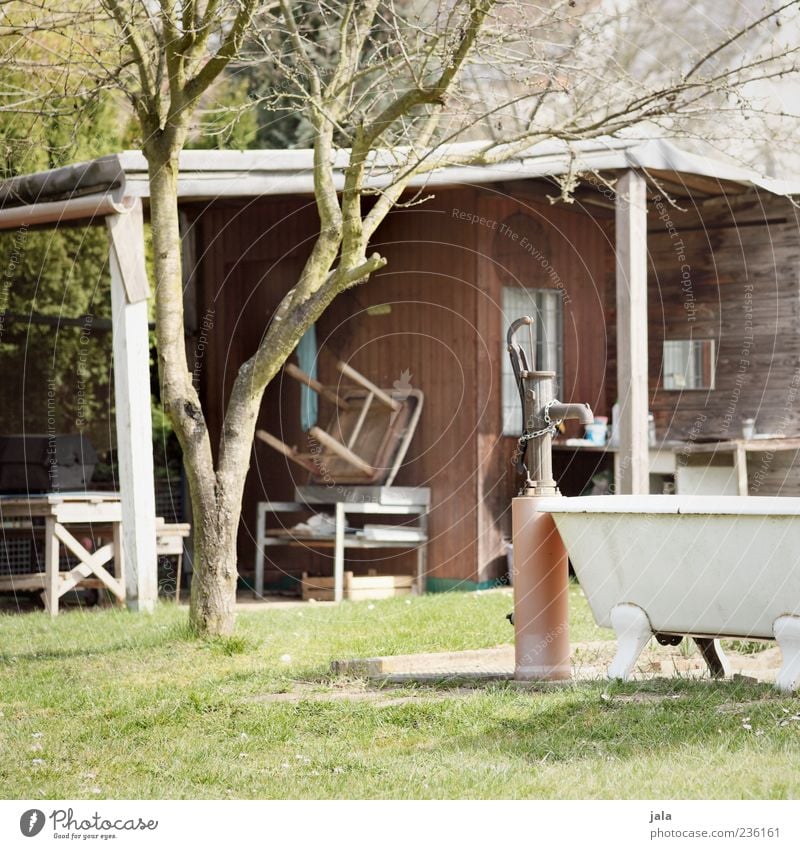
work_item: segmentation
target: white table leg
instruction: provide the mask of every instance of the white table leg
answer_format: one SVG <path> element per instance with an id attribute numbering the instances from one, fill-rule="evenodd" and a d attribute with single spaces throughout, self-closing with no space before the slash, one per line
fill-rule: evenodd
<path id="1" fill-rule="evenodd" d="M 117 581 L 124 590 L 127 597 L 127 589 L 122 529 L 122 522 L 115 522 L 113 526 L 113 548 L 114 574 Z M 125 604 L 124 597 L 120 603 Z"/>
<path id="2" fill-rule="evenodd" d="M 343 601 L 344 567 L 344 547 L 346 515 L 344 502 L 337 502 L 335 508 L 335 537 L 334 560 L 334 599 L 337 603 Z"/>
<path id="3" fill-rule="evenodd" d="M 53 617 L 57 616 L 59 605 L 59 543 L 55 535 L 55 518 L 46 516 L 45 523 L 45 581 L 44 600 L 46 611 Z"/>
<path id="4" fill-rule="evenodd" d="M 737 443 L 733 456 L 734 471 L 736 479 L 738 495 L 743 496 L 748 496 L 748 484 L 747 455 L 743 445 Z"/>
<path id="5" fill-rule="evenodd" d="M 254 594 L 255 598 L 262 598 L 264 589 L 265 541 L 265 528 L 266 506 L 263 502 L 257 505 L 257 531 L 256 542 L 255 581 Z"/>
<path id="6" fill-rule="evenodd" d="M 428 522 L 428 517 L 426 511 L 420 514 L 418 524 L 425 538 L 424 542 L 417 548 L 417 592 L 420 596 L 425 592 L 427 573 Z"/>

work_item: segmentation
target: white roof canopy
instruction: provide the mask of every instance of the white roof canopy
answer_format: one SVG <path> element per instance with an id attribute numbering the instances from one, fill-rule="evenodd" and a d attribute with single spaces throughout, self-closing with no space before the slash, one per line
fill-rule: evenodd
<path id="1" fill-rule="evenodd" d="M 569 144 L 558 140 L 541 143 L 494 165 L 453 165 L 446 162 L 454 156 L 463 159 L 486 148 L 487 142 L 474 142 L 443 147 L 430 153 L 441 165 L 413 179 L 411 186 L 481 185 L 501 181 L 555 178 L 569 174 L 612 174 L 631 169 L 644 170 L 683 194 L 704 197 L 740 193 L 756 187 L 779 195 L 800 194 L 800 181 L 773 180 L 724 162 L 687 152 L 669 141 L 657 139 L 643 141 L 606 138 Z M 124 210 L 131 198 L 148 198 L 149 188 L 146 160 L 140 151 L 125 151 L 84 163 L 15 178 L 0 183 L 0 229 L 78 219 Z M 181 153 L 178 192 L 183 201 L 313 193 L 313 151 L 298 150 L 205 151 L 188 150 Z M 381 151 L 374 156 L 367 185 L 378 189 L 391 181 L 391 166 L 403 157 L 403 151 Z M 341 187 L 349 151 L 340 149 L 335 156 L 336 182 Z"/>

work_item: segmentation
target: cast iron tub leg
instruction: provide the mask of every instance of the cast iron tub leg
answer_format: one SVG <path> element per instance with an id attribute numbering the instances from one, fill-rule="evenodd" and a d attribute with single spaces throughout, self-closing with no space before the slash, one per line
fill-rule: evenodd
<path id="1" fill-rule="evenodd" d="M 782 664 L 775 682 L 776 687 L 781 691 L 789 693 L 795 690 L 800 682 L 800 616 L 786 615 L 777 618 L 773 625 L 773 632 L 781 650 L 782 658 Z"/>
<path id="2" fill-rule="evenodd" d="M 615 605 L 610 614 L 611 624 L 617 636 L 617 652 L 608 670 L 608 678 L 627 681 L 639 656 L 653 634 L 649 620 L 644 610 L 636 605 L 629 603 Z"/>

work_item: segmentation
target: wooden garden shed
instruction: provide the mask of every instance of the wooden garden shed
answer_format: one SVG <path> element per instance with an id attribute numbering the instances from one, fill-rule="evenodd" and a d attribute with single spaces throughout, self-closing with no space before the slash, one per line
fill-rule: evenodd
<path id="1" fill-rule="evenodd" d="M 506 163 L 489 167 L 441 167 L 416 183 L 426 201 L 393 211 L 375 236 L 374 247 L 389 259 L 386 268 L 336 301 L 316 326 L 318 380 L 334 384 L 341 378 L 334 365 L 343 359 L 380 386 L 412 386 L 425 392 L 425 409 L 396 484 L 431 487 L 428 590 L 492 587 L 505 571 L 504 539 L 510 530 L 509 503 L 517 485 L 512 459 L 520 420 L 506 365 L 504 335 L 509 317 L 535 310 L 540 317 L 540 360 L 558 368 L 561 400 L 588 402 L 598 416 L 608 416 L 617 401 L 620 445 L 616 453 L 616 492 L 648 492 L 655 460 L 649 441 L 649 411 L 663 452 L 688 455 L 706 439 L 737 435 L 742 418 L 755 417 L 759 429 L 783 438 L 800 433 L 800 341 L 796 328 L 800 304 L 800 231 L 795 207 L 788 198 L 800 185 L 767 180 L 727 164 L 690 154 L 665 141 L 599 141 L 540 145 Z M 187 346 L 214 440 L 219 432 L 224 405 L 239 364 L 253 352 L 281 296 L 294 284 L 317 230 L 309 150 L 229 152 L 186 151 L 181 158 L 180 190 L 185 250 Z M 135 507 L 133 494 L 147 485 L 148 465 L 137 461 L 150 445 L 134 432 L 147 423 L 132 394 L 146 378 L 146 310 L 141 307 L 144 255 L 140 211 L 147 208 L 146 162 L 136 151 L 0 185 L 0 226 L 57 225 L 109 214 L 124 237 L 114 241 L 118 303 L 115 315 L 115 356 L 126 357 L 131 369 L 117 386 L 117 406 L 130 396 L 130 425 L 123 425 L 117 437 L 132 461 L 121 485 L 133 526 L 143 530 L 151 515 Z M 256 502 L 289 499 L 304 475 L 264 444 L 256 443 L 246 490 L 240 538 L 240 571 L 247 582 L 254 558 Z M 299 387 L 280 377 L 267 390 L 258 426 L 302 446 Z M 608 458 L 605 452 L 561 443 L 557 459 L 567 492 L 579 492 Z M 314 565 L 323 570 L 319 555 L 296 551 L 272 564 L 276 584 Z M 791 473 L 794 454 L 784 453 L 786 474 L 770 470 L 759 485 L 759 494 L 800 488 L 800 476 Z M 398 554 L 377 563 L 379 571 L 412 571 Z M 155 567 L 150 550 L 133 551 L 139 574 Z"/>

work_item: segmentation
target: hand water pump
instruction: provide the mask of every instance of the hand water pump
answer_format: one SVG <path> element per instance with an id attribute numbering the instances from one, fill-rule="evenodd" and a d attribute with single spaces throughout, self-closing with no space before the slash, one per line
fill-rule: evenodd
<path id="1" fill-rule="evenodd" d="M 523 487 L 512 503 L 512 515 L 515 648 L 516 655 L 515 676 L 516 680 L 563 680 L 571 677 L 568 619 L 568 563 L 567 554 L 550 514 L 539 512 L 536 507 L 542 497 L 559 497 L 560 493 L 552 473 L 552 439 L 560 422 L 566 419 L 576 419 L 585 425 L 593 422 L 594 416 L 588 404 L 564 403 L 554 398 L 555 372 L 537 369 L 535 323 L 531 316 L 523 316 L 511 324 L 507 334 L 508 351 L 521 402 L 523 422 L 518 451 L 518 466 L 525 475 Z M 516 335 L 524 327 L 528 328 L 531 358 L 530 369 L 524 348 L 514 340 Z"/>

